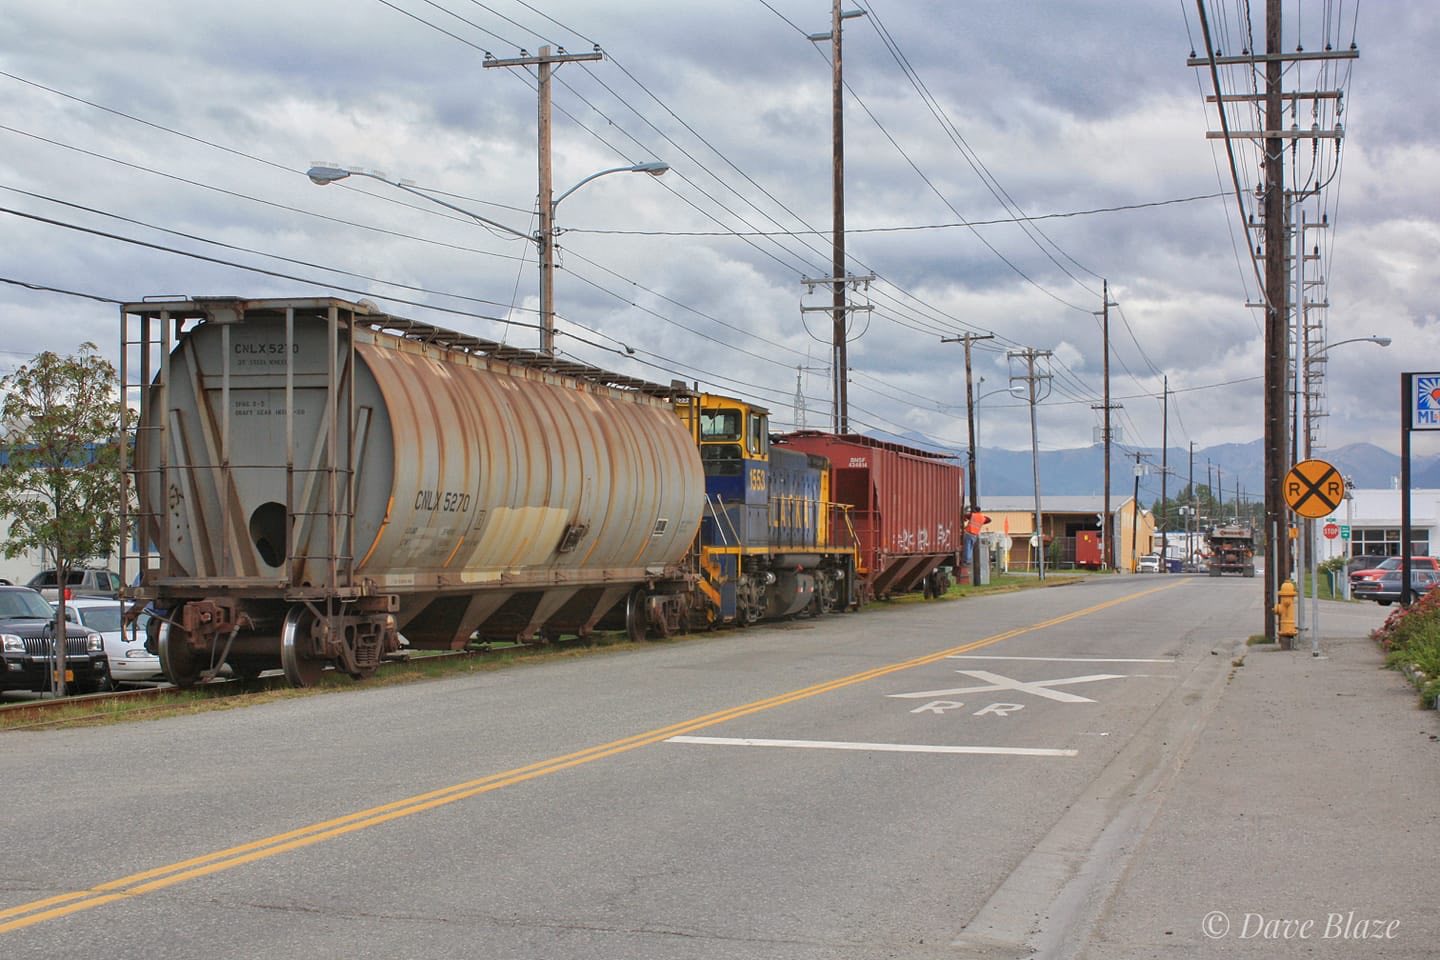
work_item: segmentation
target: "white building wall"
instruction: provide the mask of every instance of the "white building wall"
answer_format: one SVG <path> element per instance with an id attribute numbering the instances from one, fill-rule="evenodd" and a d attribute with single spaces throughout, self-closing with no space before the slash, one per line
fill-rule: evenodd
<path id="1" fill-rule="evenodd" d="M 26 551 L 12 559 L 6 558 L 0 552 L 0 578 L 13 584 L 25 585 L 45 566 L 42 556 L 38 551 Z"/>
<path id="2" fill-rule="evenodd" d="M 1327 540 L 1320 534 L 1318 558 L 1321 562 L 1336 556 L 1371 552 L 1398 555 L 1400 539 L 1401 492 L 1396 489 L 1357 489 L 1349 491 L 1351 498 L 1332 515 L 1319 521 L 1320 528 L 1330 519 L 1339 525 L 1350 525 L 1353 538 L 1349 542 L 1343 539 Z M 1415 489 L 1410 492 L 1410 524 L 1417 537 L 1425 536 L 1427 543 L 1417 545 L 1416 554 L 1440 555 L 1440 489 Z M 1362 544 L 1354 534 L 1360 529 L 1385 531 L 1394 538 L 1383 541 L 1386 548 L 1374 549 L 1376 543 Z"/>

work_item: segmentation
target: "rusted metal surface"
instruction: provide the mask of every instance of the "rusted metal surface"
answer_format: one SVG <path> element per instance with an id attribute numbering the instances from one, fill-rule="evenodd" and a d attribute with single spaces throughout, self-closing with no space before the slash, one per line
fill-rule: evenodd
<path id="1" fill-rule="evenodd" d="M 682 557 L 695 533 L 704 494 L 698 456 L 682 426 L 664 405 L 646 398 L 622 397 L 568 380 L 479 361 L 448 363 L 419 348 L 397 349 L 381 341 L 359 344 L 363 365 L 360 398 L 377 409 L 359 476 L 355 538 L 362 554 L 360 572 L 444 571 L 467 583 L 484 583 L 541 569 L 566 573 L 663 565 Z M 374 400 L 365 375 L 376 385 Z"/>
<path id="2" fill-rule="evenodd" d="M 830 496 L 837 502 L 851 505 L 850 518 L 860 546 L 861 573 L 876 595 L 912 589 L 939 566 L 952 562 L 963 543 L 963 469 L 955 458 L 857 435 L 837 435 L 805 430 L 777 438 L 776 444 L 828 458 L 831 468 Z"/>
<path id="3" fill-rule="evenodd" d="M 545 629 L 589 629 L 636 585 L 678 576 L 703 511 L 704 481 L 694 443 L 663 397 L 668 388 L 325 299 L 127 304 L 126 318 L 157 319 L 175 345 L 144 394 L 133 475 L 141 503 L 132 520 L 155 545 L 158 561 L 135 595 L 175 605 L 238 597 L 256 625 L 276 623 L 296 602 L 354 604 L 371 593 L 399 597 L 395 620 L 413 645 L 458 646 L 475 631 L 526 637 Z M 321 614 L 342 625 L 338 607 Z M 216 633 L 208 619 L 195 629 Z"/>

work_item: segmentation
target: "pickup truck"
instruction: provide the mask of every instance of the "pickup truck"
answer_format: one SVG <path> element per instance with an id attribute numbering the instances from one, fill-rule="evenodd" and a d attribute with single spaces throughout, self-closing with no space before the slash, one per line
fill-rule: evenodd
<path id="1" fill-rule="evenodd" d="M 1352 596 L 1356 593 L 1357 586 L 1363 581 L 1381 579 L 1387 572 L 1398 570 L 1402 567 L 1402 557 L 1392 556 L 1384 559 L 1373 568 L 1357 570 L 1350 574 L 1349 579 Z M 1440 572 L 1440 560 L 1432 556 L 1411 556 L 1412 572 L 1416 570 L 1424 570 Z"/>
<path id="2" fill-rule="evenodd" d="M 121 581 L 119 575 L 109 570 L 97 568 L 77 568 L 69 571 L 67 581 L 69 598 L 86 596 L 114 598 L 118 597 Z M 40 592 L 44 599 L 53 601 L 58 599 L 57 574 L 56 569 L 45 569 L 30 580 L 27 586 Z"/>

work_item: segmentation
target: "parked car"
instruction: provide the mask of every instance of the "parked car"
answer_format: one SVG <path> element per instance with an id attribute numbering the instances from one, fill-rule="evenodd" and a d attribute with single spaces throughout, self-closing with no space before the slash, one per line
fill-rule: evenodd
<path id="1" fill-rule="evenodd" d="M 0 654 L 3 658 L 3 668 L 0 672 L 0 689 L 26 690 L 41 692 L 51 689 L 57 668 L 55 656 L 56 615 L 54 610 L 37 591 L 27 587 L 0 586 Z M 97 631 L 75 624 L 73 631 L 67 627 L 65 671 L 66 687 L 80 693 L 97 692 L 105 684 L 108 674 L 103 637 Z"/>
<path id="2" fill-rule="evenodd" d="M 1160 558 L 1158 554 L 1148 554 L 1140 557 L 1138 564 L 1138 572 L 1143 573 L 1156 573 L 1160 572 Z"/>
<path id="3" fill-rule="evenodd" d="M 1395 556 L 1385 558 L 1373 568 L 1359 570 L 1350 574 L 1350 580 L 1351 592 L 1353 597 L 1357 585 L 1364 580 L 1377 579 L 1386 572 L 1394 570 L 1399 570 L 1402 564 L 1402 558 Z M 1429 556 L 1417 556 L 1411 558 L 1412 571 L 1418 569 L 1440 571 L 1440 559 Z"/>
<path id="4" fill-rule="evenodd" d="M 67 621 L 98 631 L 103 638 L 108 667 L 108 676 L 112 685 L 127 682 L 161 681 L 165 679 L 159 657 L 145 649 L 146 631 L 149 614 L 143 612 L 133 626 L 122 626 L 123 605 L 121 601 L 95 597 L 78 597 L 67 602 L 65 609 Z"/>
<path id="5" fill-rule="evenodd" d="M 1375 569 L 1389 557 L 1389 555 L 1357 555 L 1351 557 L 1346 564 L 1347 575 L 1352 575 L 1361 571 Z"/>
<path id="6" fill-rule="evenodd" d="M 1384 571 L 1379 578 L 1368 578 L 1355 583 L 1352 588 L 1352 598 L 1373 600 L 1384 607 L 1399 601 L 1402 581 L 1402 571 L 1394 569 Z M 1440 582 L 1440 572 L 1429 569 L 1411 569 L 1411 590 L 1413 595 L 1418 598 Z"/>
<path id="7" fill-rule="evenodd" d="M 68 597 L 95 596 L 117 598 L 122 584 L 119 575 L 113 571 L 97 568 L 77 568 L 69 571 L 67 577 Z M 58 572 L 54 569 L 45 569 L 29 581 L 28 586 L 40 592 L 45 600 L 58 600 Z"/>

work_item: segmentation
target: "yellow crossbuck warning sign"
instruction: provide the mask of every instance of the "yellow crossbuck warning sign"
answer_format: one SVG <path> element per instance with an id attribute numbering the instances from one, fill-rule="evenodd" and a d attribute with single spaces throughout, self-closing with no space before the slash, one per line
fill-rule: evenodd
<path id="1" fill-rule="evenodd" d="M 1311 459 L 1298 462 L 1288 473 L 1283 484 L 1284 497 L 1289 507 L 1302 517 L 1316 519 L 1328 516 L 1338 508 L 1343 501 L 1345 490 L 1344 480 L 1333 465 L 1323 460 Z"/>

